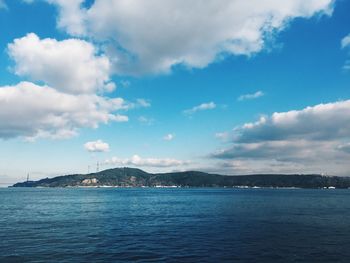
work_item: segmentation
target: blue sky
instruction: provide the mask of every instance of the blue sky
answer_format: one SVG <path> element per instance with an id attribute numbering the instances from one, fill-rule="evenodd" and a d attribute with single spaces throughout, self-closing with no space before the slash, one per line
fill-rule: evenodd
<path id="1" fill-rule="evenodd" d="M 0 112 L 0 181 L 10 183 L 25 179 L 27 172 L 34 179 L 69 173 L 85 173 L 96 169 L 96 162 L 100 162 L 102 169 L 121 166 L 137 167 L 153 172 L 194 169 L 229 174 L 270 173 L 319 173 L 348 175 L 350 151 L 350 98 L 349 94 L 350 72 L 346 65 L 350 59 L 350 16 L 350 3 L 346 1 L 314 0 L 310 1 L 286 1 L 283 5 L 277 1 L 197 1 L 155 0 L 148 4 L 144 1 L 100 0 L 91 1 L 45 0 L 0 1 Z"/>

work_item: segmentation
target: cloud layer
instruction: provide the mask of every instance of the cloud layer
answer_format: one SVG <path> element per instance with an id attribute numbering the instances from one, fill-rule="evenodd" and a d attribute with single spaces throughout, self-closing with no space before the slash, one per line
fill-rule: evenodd
<path id="1" fill-rule="evenodd" d="M 287 162 L 292 172 L 294 163 L 306 165 L 302 168 L 306 170 L 313 165 L 319 169 L 329 169 L 334 168 L 332 173 L 345 173 L 350 166 L 347 165 L 349 156 L 350 128 L 350 100 L 307 107 L 301 110 L 295 110 L 286 112 L 274 113 L 270 116 L 261 117 L 256 123 L 247 123 L 233 130 L 231 134 L 231 146 L 224 149 L 219 150 L 212 155 L 212 157 L 228 161 L 231 160 L 261 160 L 276 161 L 285 167 Z M 340 166 L 332 167 L 340 163 L 344 164 Z"/>
<path id="2" fill-rule="evenodd" d="M 198 0 L 187 1 L 183 0 L 153 0 L 149 1 L 137 0 L 95 0 L 91 7 L 87 8 L 82 7 L 83 0 L 45 0 L 57 6 L 59 10 L 58 27 L 75 36 L 88 36 L 100 42 L 105 44 L 105 50 L 113 63 L 115 72 L 121 74 L 168 73 L 174 65 L 182 64 L 189 67 L 202 68 L 226 55 L 244 55 L 249 56 L 262 50 L 276 33 L 284 29 L 290 21 L 297 17 L 308 18 L 317 14 L 331 14 L 333 7 L 333 0 L 288 0 L 284 1 L 274 0 L 269 1 L 221 0 L 223 1 L 209 0 L 205 2 Z"/>
<path id="3" fill-rule="evenodd" d="M 121 98 L 113 98 L 105 97 L 104 93 L 112 91 L 116 86 L 110 80 L 110 62 L 106 56 L 99 54 L 98 50 L 92 44 L 82 40 L 70 39 L 59 41 L 52 39 L 41 39 L 33 32 L 23 37 L 16 39 L 8 45 L 8 53 L 14 64 L 13 69 L 14 73 L 33 82 L 24 81 L 16 85 L 11 85 L 0 87 L 0 138 L 24 137 L 31 140 L 41 137 L 50 138 L 68 138 L 78 134 L 79 129 L 85 127 L 96 128 L 101 124 L 112 122 L 128 122 L 128 116 L 118 113 L 118 111 L 125 111 L 138 108 L 151 106 L 150 102 L 144 99 L 138 99 L 134 102 L 126 102 Z"/>
<path id="4" fill-rule="evenodd" d="M 107 123 L 111 121 L 127 121 L 127 116 L 112 113 L 128 106 L 123 99 L 119 98 L 111 99 L 88 94 L 74 95 L 60 92 L 48 86 L 39 86 L 29 82 L 22 82 L 17 85 L 0 87 L 0 138 L 26 137 L 33 138 L 39 137 L 60 138 L 67 138 L 76 135 L 79 128 L 88 127 L 93 128 L 97 128 L 100 123 Z"/>
<path id="5" fill-rule="evenodd" d="M 350 100 L 331 103 L 321 104 L 300 110 L 296 110 L 278 113 L 279 112 L 274 113 L 269 117 L 261 117 L 256 123 L 247 123 L 236 130 L 235 142 L 248 142 L 271 141 L 291 139 L 324 140 L 329 140 L 335 138 L 341 139 L 350 137 Z"/>

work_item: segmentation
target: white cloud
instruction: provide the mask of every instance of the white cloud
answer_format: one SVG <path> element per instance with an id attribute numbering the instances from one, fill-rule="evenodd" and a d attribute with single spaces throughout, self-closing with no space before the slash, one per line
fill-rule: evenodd
<path id="1" fill-rule="evenodd" d="M 272 160 L 276 161 L 285 169 L 293 170 L 293 166 L 297 163 L 307 171 L 310 169 L 320 169 L 317 171 L 327 170 L 331 173 L 345 174 L 350 167 L 348 163 L 348 157 L 350 137 L 350 100 L 321 104 L 303 109 L 284 112 L 276 112 L 269 116 L 261 117 L 257 122 L 251 123 L 247 123 L 235 129 L 231 135 L 233 139 L 230 146 L 213 153 L 211 157 L 226 160 L 264 160 L 268 163 Z"/>
<path id="2" fill-rule="evenodd" d="M 321 140 L 326 140 L 334 138 L 345 138 L 350 137 L 350 100 L 321 104 L 311 107 L 307 107 L 301 110 L 296 110 L 285 112 L 275 112 L 269 117 L 261 117 L 260 120 L 254 123 L 246 123 L 240 128 L 236 129 L 236 137 L 235 141 L 240 142 L 251 142 L 271 140 L 298 139 Z"/>
<path id="3" fill-rule="evenodd" d="M 175 137 L 175 135 L 173 134 L 168 134 L 164 136 L 163 139 L 163 140 L 168 141 L 172 141 Z"/>
<path id="4" fill-rule="evenodd" d="M 102 140 L 99 140 L 95 141 L 91 141 L 84 144 L 84 147 L 87 151 L 92 152 L 107 152 L 111 149 L 110 148 L 109 144 L 102 141 Z"/>
<path id="5" fill-rule="evenodd" d="M 161 159 L 163 158 L 142 158 L 137 155 L 135 155 L 130 158 L 120 159 L 122 158 L 114 157 L 105 161 L 106 166 L 107 165 L 118 165 L 127 166 L 132 165 L 130 166 L 145 167 L 172 167 L 186 165 L 190 162 L 173 159 L 167 158 Z"/>
<path id="6" fill-rule="evenodd" d="M 82 94 L 82 95 L 65 94 L 47 86 L 39 86 L 29 82 L 22 82 L 15 86 L 8 86 L 0 87 L 0 138 L 26 137 L 30 139 L 41 137 L 58 138 L 67 138 L 76 135 L 79 129 L 85 127 L 96 128 L 102 123 L 107 123 L 111 121 L 126 121 L 128 117 L 112 113 L 123 109 L 128 106 L 122 98 L 106 98 L 95 95 Z"/>
<path id="7" fill-rule="evenodd" d="M 59 8 L 59 12 L 60 14 L 57 22 L 60 29 L 66 30 L 69 34 L 74 35 L 82 35 L 86 33 L 84 24 L 85 20 L 85 14 L 86 10 L 81 6 L 86 0 L 47 0 L 48 2 L 56 4 Z"/>
<path id="8" fill-rule="evenodd" d="M 14 72 L 21 77 L 28 77 L 30 80 L 42 82 L 61 91 L 75 94 L 111 91 L 115 88 L 109 77 L 110 71 L 110 62 L 106 56 L 97 54 L 98 52 L 94 46 L 86 41 L 75 39 L 71 39 L 60 41 L 53 39 L 40 39 L 35 33 L 31 33 L 22 38 L 16 39 L 8 45 L 8 53 L 15 63 Z"/>
<path id="9" fill-rule="evenodd" d="M 250 94 L 245 94 L 238 97 L 238 101 L 241 101 L 254 99 L 264 96 L 264 93 L 261 91 L 257 91 L 257 92 Z"/>
<path id="10" fill-rule="evenodd" d="M 195 113 L 199 111 L 210 110 L 214 109 L 216 108 L 216 104 L 213 102 L 209 102 L 207 103 L 203 103 L 190 109 L 184 110 L 183 113 L 187 115 L 190 115 Z"/>
<path id="11" fill-rule="evenodd" d="M 230 55 L 245 55 L 249 56 L 264 49 L 274 35 L 285 28 L 291 20 L 298 17 L 309 18 L 317 14 L 332 14 L 333 0 L 287 0 L 283 1 L 277 0 L 266 1 L 256 0 L 249 1 L 243 0 L 209 0 L 204 2 L 200 0 L 153 0 L 149 1 L 139 0 L 96 0 L 89 9 L 81 8 L 82 0 L 46 0 L 50 3 L 56 4 L 59 9 L 58 26 L 73 35 L 88 36 L 104 43 L 108 42 L 106 49 L 114 64 L 116 71 L 121 74 L 159 73 L 170 71 L 172 66 L 179 64 L 183 64 L 189 67 L 202 68 L 213 62 L 223 54 Z"/>
<path id="12" fill-rule="evenodd" d="M 342 49 L 348 48 L 347 49 L 350 47 L 350 34 L 346 36 L 342 39 L 341 44 Z M 344 64 L 343 67 L 343 68 L 345 71 L 350 70 L 350 59 L 347 59 Z"/>
<path id="13" fill-rule="evenodd" d="M 296 18 L 309 18 L 315 15 L 323 14 L 330 15 L 333 10 L 333 0 L 287 0 L 283 1 L 277 0 L 266 1 L 256 0 L 247 1 L 243 0 L 209 0 L 205 2 L 198 0 L 153 0 L 149 1 L 139 0 L 97 0 L 88 8 L 82 7 L 83 0 L 45 0 L 49 3 L 56 5 L 59 11 L 58 27 L 65 30 L 71 35 L 92 37 L 96 41 L 107 43 L 106 50 L 114 65 L 115 71 L 121 74 L 161 73 L 169 72 L 174 65 L 180 64 L 201 69 L 224 55 L 244 55 L 249 56 L 264 49 L 276 33 L 285 29 L 289 22 Z M 30 3 L 35 0 L 23 0 Z"/>
<path id="14" fill-rule="evenodd" d="M 341 40 L 341 47 L 344 48 L 349 47 L 350 45 L 350 34 L 346 36 Z"/>

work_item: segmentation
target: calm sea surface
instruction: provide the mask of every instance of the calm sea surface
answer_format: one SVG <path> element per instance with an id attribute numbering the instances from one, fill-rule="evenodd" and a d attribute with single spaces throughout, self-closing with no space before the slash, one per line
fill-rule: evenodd
<path id="1" fill-rule="evenodd" d="M 350 262 L 350 190 L 250 189 L 115 189 L 24 189 L 0 189 L 0 262 L 152 262 L 156 261 L 163 262 Z"/>

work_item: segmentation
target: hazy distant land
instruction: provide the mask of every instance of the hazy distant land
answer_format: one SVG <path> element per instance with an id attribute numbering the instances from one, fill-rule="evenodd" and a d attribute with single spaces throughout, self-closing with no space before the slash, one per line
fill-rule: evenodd
<path id="1" fill-rule="evenodd" d="M 213 174 L 195 171 L 164 173 L 151 174 L 139 169 L 131 168 L 116 168 L 102 171 L 97 173 L 65 175 L 52 178 L 48 178 L 37 181 L 30 181 L 13 184 L 13 187 L 284 187 L 307 188 L 350 188 L 350 178 L 346 177 L 326 176 L 315 174 L 261 174 L 230 176 L 227 175 Z"/>

